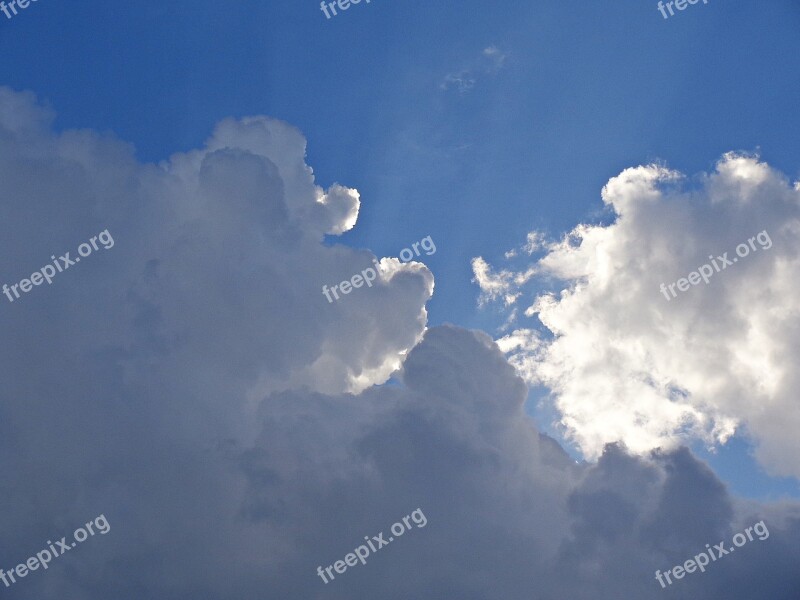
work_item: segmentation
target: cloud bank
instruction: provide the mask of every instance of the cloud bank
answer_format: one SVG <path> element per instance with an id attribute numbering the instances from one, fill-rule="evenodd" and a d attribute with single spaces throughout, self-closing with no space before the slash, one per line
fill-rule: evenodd
<path id="1" fill-rule="evenodd" d="M 800 585 L 795 566 L 800 558 L 800 508 L 795 502 L 768 506 L 738 501 L 686 448 L 638 457 L 609 445 L 595 464 L 577 464 L 522 411 L 528 388 L 488 335 L 451 326 L 426 329 L 425 303 L 433 291 L 433 275 L 420 263 L 399 263 L 374 287 L 330 305 L 320 292 L 323 283 L 340 280 L 371 265 L 374 254 L 323 242 L 355 225 L 360 201 L 357 191 L 343 186 L 318 187 L 305 160 L 305 140 L 295 128 L 264 117 L 222 121 L 202 149 L 173 156 L 159 165 L 138 163 L 129 145 L 91 131 L 53 131 L 52 116 L 29 94 L 0 91 L 0 240 L 3 281 L 18 281 L 49 257 L 108 227 L 116 246 L 16 302 L 0 306 L 2 388 L 0 392 L 0 566 L 7 571 L 38 550 L 102 513 L 111 529 L 2 592 L 19 599 L 99 599 L 384 598 L 552 599 L 643 598 L 795 598 Z M 771 535 L 665 592 L 653 576 L 763 518 Z M 418 507 L 428 524 L 325 585 L 315 573 Z"/>

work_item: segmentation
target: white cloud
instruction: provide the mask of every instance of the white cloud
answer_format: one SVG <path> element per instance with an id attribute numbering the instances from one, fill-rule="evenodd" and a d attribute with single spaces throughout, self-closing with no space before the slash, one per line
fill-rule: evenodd
<path id="1" fill-rule="evenodd" d="M 500 344 L 511 352 L 511 359 L 531 381 L 550 387 L 566 431 L 588 457 L 597 457 L 607 442 L 622 441 L 639 454 L 658 447 L 672 448 L 683 441 L 700 439 L 711 445 L 725 442 L 739 426 L 756 440 L 758 457 L 772 472 L 800 476 L 800 468 L 794 458 L 800 451 L 800 410 L 797 403 L 800 319 L 796 299 L 800 291 L 800 195 L 785 177 L 754 156 L 726 154 L 719 162 L 715 172 L 700 177 L 693 186 L 680 174 L 657 164 L 628 169 L 607 183 L 601 197 L 618 217 L 611 225 L 580 225 L 560 242 L 546 246 L 546 254 L 534 263 L 540 286 L 556 281 L 550 292 L 539 292 L 525 314 L 537 317 L 552 336 L 545 338 L 526 327 L 504 338 Z M 726 251 L 732 258 L 737 245 L 766 230 L 774 246 L 757 251 L 668 302 L 659 290 L 660 283 L 673 283 Z M 502 279 L 483 277 L 507 296 L 521 292 L 511 271 L 502 270 Z M 492 274 L 491 266 L 481 263 L 482 273 Z"/>
<path id="2" fill-rule="evenodd" d="M 545 237 L 539 232 L 534 231 L 528 233 L 526 237 L 526 242 L 523 246 L 523 250 L 529 255 L 530 255 L 546 247 L 547 243 Z"/>
<path id="3" fill-rule="evenodd" d="M 481 257 L 472 258 L 472 266 L 474 277 L 472 281 L 477 283 L 482 291 L 478 302 L 483 305 L 502 296 L 506 307 L 514 304 L 522 294 L 517 291 L 536 274 L 536 269 L 532 268 L 520 273 L 507 270 L 494 273 L 486 261 Z"/>

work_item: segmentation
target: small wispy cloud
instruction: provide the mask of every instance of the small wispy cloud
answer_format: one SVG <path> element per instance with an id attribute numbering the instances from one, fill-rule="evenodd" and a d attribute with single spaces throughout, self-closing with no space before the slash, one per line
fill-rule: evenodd
<path id="1" fill-rule="evenodd" d="M 440 85 L 440 89 L 447 90 L 453 87 L 457 88 L 460 93 L 464 93 L 474 87 L 476 80 L 470 73 L 469 71 L 463 71 L 456 74 L 447 74 Z"/>
<path id="2" fill-rule="evenodd" d="M 492 45 L 483 49 L 480 56 L 465 67 L 458 71 L 446 74 L 439 86 L 441 90 L 448 90 L 454 88 L 461 94 L 465 93 L 474 88 L 480 79 L 485 76 L 495 74 L 503 68 L 508 55 L 502 52 L 498 47 Z"/>
<path id="3" fill-rule="evenodd" d="M 484 49 L 482 55 L 490 62 L 492 71 L 497 71 L 501 69 L 505 62 L 507 55 L 500 51 L 496 46 L 492 45 Z"/>
<path id="4" fill-rule="evenodd" d="M 499 298 L 503 299 L 505 306 L 512 306 L 521 295 L 520 288 L 537 274 L 536 267 L 531 267 L 524 271 L 518 272 L 508 270 L 494 271 L 488 263 L 481 257 L 474 257 L 471 263 L 474 275 L 473 282 L 477 283 L 481 291 L 479 304 L 484 305 Z"/>

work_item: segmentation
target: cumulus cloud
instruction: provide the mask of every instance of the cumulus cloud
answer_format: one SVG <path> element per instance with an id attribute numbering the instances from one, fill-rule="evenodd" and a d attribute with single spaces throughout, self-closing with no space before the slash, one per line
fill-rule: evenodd
<path id="1" fill-rule="evenodd" d="M 545 384 L 552 392 L 565 431 L 588 457 L 598 457 L 606 443 L 622 441 L 637 454 L 699 438 L 711 446 L 724 442 L 738 429 L 753 437 L 760 461 L 776 474 L 800 476 L 798 465 L 800 414 L 795 397 L 800 349 L 797 343 L 800 321 L 796 307 L 800 269 L 800 195 L 795 184 L 755 156 L 731 153 L 721 158 L 714 172 L 690 179 L 659 164 L 629 168 L 608 182 L 601 197 L 616 218 L 609 225 L 579 225 L 561 240 L 537 245 L 543 253 L 530 268 L 537 269 L 535 298 L 524 313 L 541 324 L 520 328 L 498 341 L 529 381 Z M 659 287 L 673 284 L 706 264 L 714 275 L 682 292 L 673 285 L 674 294 Z M 502 289 L 506 297 L 519 298 L 520 286 L 510 285 Z M 514 270 L 501 270 L 504 282 L 514 282 Z M 731 263 L 723 268 L 723 253 Z"/>
<path id="2" fill-rule="evenodd" d="M 323 244 L 325 234 L 336 235 L 354 226 L 360 202 L 357 191 L 337 184 L 322 190 L 305 161 L 305 139 L 294 127 L 264 117 L 221 121 L 203 149 L 176 155 L 158 165 L 138 164 L 129 145 L 90 131 L 52 131 L 53 114 L 39 107 L 32 96 L 1 89 L 0 94 L 0 148 L 2 281 L 12 285 L 50 261 L 106 228 L 115 237 L 115 247 L 59 275 L 51 285 L 39 286 L 12 303 L 3 298 L 0 321 L 7 343 L 1 351 L 4 382 L 0 425 L 5 475 L 2 493 L 16 507 L 6 523 L 3 558 L 10 562 L 53 535 L 92 516 L 70 509 L 70 501 L 90 493 L 95 513 L 124 514 L 124 495 L 138 488 L 164 487 L 153 498 L 173 495 L 191 503 L 189 492 L 178 483 L 194 477 L 193 490 L 202 491 L 200 470 L 182 475 L 166 464 L 175 461 L 202 466 L 192 454 L 255 435 L 253 420 L 260 399 L 271 392 L 293 388 L 332 393 L 352 392 L 386 380 L 425 330 L 425 303 L 433 291 L 433 276 L 422 263 L 391 260 L 375 283 L 329 304 L 321 290 L 373 265 L 370 251 Z M 58 519 L 58 527 L 35 526 L 45 515 Z M 100 491 L 86 482 L 105 479 Z M 42 496 L 35 507 L 23 499 Z M 142 511 L 132 519 L 149 518 Z"/>
<path id="3" fill-rule="evenodd" d="M 221 122 L 204 147 L 154 165 L 138 163 L 126 143 L 91 131 L 53 132 L 51 116 L 31 96 L 0 89 L 0 240 L 3 281 L 16 281 L 105 227 L 114 235 L 115 246 L 2 308 L 0 419 L 0 567 L 7 570 L 101 513 L 112 527 L 4 591 L 22 600 L 169 598 L 173 599 L 310 598 L 662 598 L 655 575 L 762 518 L 770 526 L 770 539 L 747 546 L 707 573 L 681 582 L 678 594 L 693 598 L 792 598 L 799 588 L 800 510 L 796 503 L 768 506 L 732 499 L 712 473 L 685 449 L 639 457 L 610 445 L 596 464 L 577 464 L 523 412 L 527 387 L 488 335 L 448 326 L 425 330 L 425 303 L 433 291 L 433 275 L 422 265 L 385 258 L 385 278 L 329 304 L 319 290 L 372 264 L 372 253 L 324 243 L 326 237 L 354 227 L 361 198 L 343 185 L 321 190 L 304 160 L 306 144 L 297 129 L 264 117 Z M 315 569 L 332 563 L 419 507 L 429 522 L 325 585 Z"/>

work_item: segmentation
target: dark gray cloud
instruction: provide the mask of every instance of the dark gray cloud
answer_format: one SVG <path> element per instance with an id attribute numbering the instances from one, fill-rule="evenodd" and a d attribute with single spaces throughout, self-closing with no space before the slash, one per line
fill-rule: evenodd
<path id="1" fill-rule="evenodd" d="M 125 143 L 90 132 L 52 132 L 50 115 L 27 96 L 0 89 L 0 277 L 13 283 L 106 228 L 116 242 L 13 303 L 0 299 L 0 377 L 0 567 L 7 570 L 101 513 L 112 527 L 1 592 L 12 599 L 105 599 L 378 598 L 558 599 L 798 597 L 800 511 L 796 503 L 764 506 L 733 499 L 713 474 L 686 450 L 636 458 L 611 445 L 595 465 L 577 464 L 522 411 L 527 389 L 488 335 L 448 326 L 423 331 L 433 275 L 421 264 L 395 262 L 378 286 L 329 305 L 320 292 L 321 285 L 339 281 L 371 265 L 372 253 L 322 244 L 324 235 L 341 233 L 356 224 L 359 193 L 341 186 L 318 187 L 304 162 L 305 142 L 297 130 L 277 121 L 260 118 L 221 122 L 206 146 L 156 165 L 139 164 Z M 769 527 L 770 539 L 749 543 L 710 568 L 662 591 L 653 576 L 763 518 Z M 326 585 L 315 573 L 419 507 L 428 520 Z M 396 383 L 382 384 L 405 355 Z"/>
<path id="2" fill-rule="evenodd" d="M 596 465 L 578 465 L 537 430 L 523 412 L 524 387 L 486 335 L 449 327 L 430 329 L 405 362 L 402 390 L 384 388 L 350 399 L 297 395 L 268 398 L 262 406 L 265 429 L 259 441 L 260 468 L 249 473 L 249 496 L 266 522 L 282 506 L 287 527 L 309 523 L 310 538 L 301 541 L 297 570 L 287 579 L 309 585 L 300 596 L 333 598 L 378 597 L 559 598 L 718 598 L 747 598 L 767 580 L 770 597 L 792 599 L 800 588 L 800 580 L 786 565 L 800 556 L 798 506 L 745 506 L 731 497 L 713 473 L 686 449 L 639 459 L 611 445 Z M 312 570 L 332 563 L 358 544 L 362 535 L 378 532 L 419 505 L 429 520 L 427 527 L 382 550 L 383 554 L 365 566 L 356 566 L 325 587 Z M 654 573 L 683 563 L 710 545 L 723 540 L 764 518 L 771 534 L 767 540 L 750 542 L 706 571 L 685 578 L 665 592 L 655 580 Z M 320 459 L 285 468 L 279 456 L 271 457 L 278 438 L 289 447 L 303 446 L 303 440 L 326 440 L 326 447 L 342 459 L 337 466 Z M 370 427 L 360 422 L 348 431 L 343 418 L 329 419 L 331 405 L 341 413 L 374 414 Z M 297 489 L 288 484 L 292 474 L 312 487 Z M 302 423 L 286 419 L 286 410 L 303 416 Z M 743 594 L 729 579 L 740 578 Z"/>

